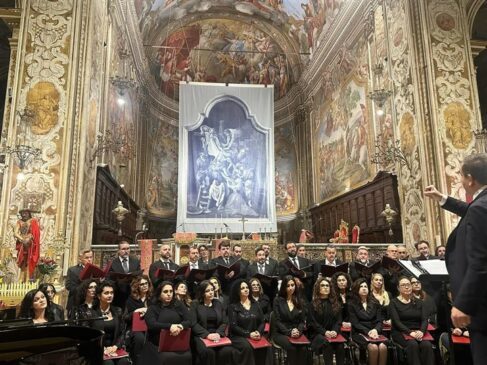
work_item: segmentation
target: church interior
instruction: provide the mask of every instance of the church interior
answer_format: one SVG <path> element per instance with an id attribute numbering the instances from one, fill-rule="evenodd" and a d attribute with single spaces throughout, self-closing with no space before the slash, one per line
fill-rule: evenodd
<path id="1" fill-rule="evenodd" d="M 1 126 L 0 163 L 0 283 L 11 284 L 18 280 L 15 226 L 22 210 L 29 210 L 40 226 L 40 262 L 54 269 L 36 273 L 37 278 L 50 279 L 61 291 L 68 267 L 78 263 L 78 252 L 91 246 L 100 267 L 117 249 L 117 242 L 125 238 L 139 253 L 138 240 L 159 243 L 174 240 L 173 233 L 180 232 L 179 239 L 210 243 L 226 235 L 236 242 L 243 236 L 244 256 L 253 260 L 252 236 L 271 242 L 278 257 L 283 243 L 304 241 L 310 252 L 334 239 L 348 247 L 354 227 L 360 231 L 360 244 L 402 244 L 414 256 L 416 241 L 427 240 L 434 246 L 444 245 L 458 218 L 443 211 L 422 194 L 429 184 L 459 199 L 468 200 L 460 180 L 460 167 L 464 156 L 487 151 L 487 2 L 483 0 L 117 0 L 1 0 L 0 5 L 0 118 Z M 182 174 L 180 164 L 180 86 L 185 83 L 216 83 L 229 86 L 257 85 L 273 88 L 274 160 L 273 182 L 276 229 L 254 232 L 228 232 L 221 221 L 212 233 L 182 232 L 178 219 L 178 176 Z M 186 254 L 183 247 L 176 257 L 182 262 Z"/>

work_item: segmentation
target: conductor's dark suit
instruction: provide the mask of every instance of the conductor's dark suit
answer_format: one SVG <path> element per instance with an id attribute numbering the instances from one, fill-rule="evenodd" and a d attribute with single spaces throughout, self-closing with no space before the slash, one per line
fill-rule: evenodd
<path id="1" fill-rule="evenodd" d="M 446 263 L 449 274 L 454 307 L 471 316 L 470 332 L 472 353 L 475 364 L 483 364 L 487 358 L 487 237 L 487 189 L 485 189 L 469 204 L 459 200 L 449 197 L 443 207 L 443 208 L 462 217 L 457 226 L 451 233 L 447 241 L 446 256 Z"/>

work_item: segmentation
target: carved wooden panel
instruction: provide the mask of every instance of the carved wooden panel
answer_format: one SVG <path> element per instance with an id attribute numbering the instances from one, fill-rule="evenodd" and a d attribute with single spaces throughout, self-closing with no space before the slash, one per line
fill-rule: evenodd
<path id="1" fill-rule="evenodd" d="M 402 242 L 402 235 L 399 198 L 397 186 L 397 176 L 388 173 L 380 172 L 374 180 L 363 186 L 311 209 L 311 212 L 316 242 L 328 242 L 339 225 L 342 219 L 349 223 L 349 238 L 351 241 L 351 232 L 354 225 L 358 224 L 361 230 L 360 235 L 360 242 L 375 243 Z M 393 236 L 389 236 L 389 226 L 381 214 L 385 207 L 385 204 L 390 204 L 391 208 L 398 213 L 392 226 Z"/>
<path id="2" fill-rule="evenodd" d="M 95 207 L 93 227 L 93 237 L 92 241 L 93 245 L 102 244 L 113 244 L 122 239 L 126 239 L 130 242 L 134 242 L 136 231 L 136 220 L 139 207 L 132 199 L 120 186 L 110 173 L 108 167 L 98 167 L 97 172 L 95 198 Z M 122 236 L 118 236 L 119 225 L 112 211 L 116 206 L 118 201 L 122 201 L 124 207 L 129 210 L 122 223 Z"/>

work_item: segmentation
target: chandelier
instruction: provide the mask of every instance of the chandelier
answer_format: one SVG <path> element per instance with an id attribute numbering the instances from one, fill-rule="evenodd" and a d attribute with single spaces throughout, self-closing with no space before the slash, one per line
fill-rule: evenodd
<path id="1" fill-rule="evenodd" d="M 376 80 L 376 85 L 379 87 L 368 93 L 368 97 L 372 100 L 377 108 L 377 115 L 383 115 L 384 113 L 383 108 L 388 99 L 392 95 L 392 91 L 384 89 L 380 86 L 381 84 L 384 67 L 382 63 L 379 63 L 373 66 L 373 72 L 375 76 Z"/>
<path id="2" fill-rule="evenodd" d="M 129 71 L 127 65 L 127 60 L 130 54 L 127 49 L 123 48 L 119 50 L 119 55 L 121 62 L 121 74 L 117 74 L 110 77 L 110 81 L 117 89 L 120 96 L 123 96 L 128 89 L 135 87 L 136 83 L 132 77 L 127 75 Z"/>
<path id="3" fill-rule="evenodd" d="M 382 134 L 379 134 L 375 140 L 375 153 L 372 155 L 371 162 L 378 166 L 385 167 L 399 163 L 402 166 L 406 166 L 410 171 L 410 165 L 408 160 L 401 148 L 399 139 L 393 140 L 384 140 Z"/>
<path id="4" fill-rule="evenodd" d="M 97 157 L 101 158 L 104 152 L 110 151 L 114 153 L 118 154 L 130 160 L 134 158 L 136 154 L 135 148 L 130 142 L 128 136 L 135 136 L 135 130 L 133 126 L 129 126 L 127 133 L 122 133 L 118 136 L 114 137 L 111 130 L 107 130 L 104 135 L 100 134 L 97 137 L 97 141 L 96 148 L 93 152 L 90 162 L 91 164 Z"/>
<path id="5" fill-rule="evenodd" d="M 0 153 L 4 155 L 11 155 L 17 163 L 18 168 L 22 171 L 32 162 L 38 158 L 41 154 L 41 149 L 33 147 L 27 144 L 27 127 L 32 123 L 35 116 L 35 112 L 30 107 L 26 107 L 23 111 L 17 111 L 17 114 L 19 121 L 20 132 L 17 137 L 23 141 L 18 144 L 11 146 L 8 145 L 4 147 Z"/>

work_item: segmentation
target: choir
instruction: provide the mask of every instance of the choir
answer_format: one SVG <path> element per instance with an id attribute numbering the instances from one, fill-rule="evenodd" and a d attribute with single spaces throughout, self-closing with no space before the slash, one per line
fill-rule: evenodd
<path id="1" fill-rule="evenodd" d="M 92 251 L 80 251 L 80 264 L 68 270 L 69 298 L 66 316 L 78 325 L 103 330 L 104 365 L 145 364 L 203 365 L 228 364 L 258 365 L 273 364 L 274 354 L 279 353 L 288 364 L 312 364 L 314 358 L 323 358 L 325 365 L 342 365 L 351 361 L 376 365 L 399 362 L 410 364 L 430 365 L 448 363 L 453 346 L 461 346 L 463 356 L 468 356 L 468 346 L 451 343 L 450 336 L 468 338 L 468 329 L 452 328 L 445 311 L 451 310 L 438 294 L 426 292 L 417 278 L 404 276 L 397 270 L 392 270 L 390 265 L 370 262 L 367 247 L 360 247 L 356 261 L 350 264 L 351 274 L 347 273 L 349 265 L 336 259 L 336 250 L 332 245 L 326 248 L 323 260 L 314 262 L 298 254 L 295 243 L 286 244 L 287 257 L 279 262 L 269 256 L 269 247 L 265 245 L 256 249 L 254 262 L 242 262 L 240 245 L 233 256 L 227 241 L 220 245 L 221 256 L 207 261 L 207 246 L 190 248 L 190 264 L 182 268 L 171 260 L 167 244 L 161 246 L 159 260 L 152 264 L 148 275 L 141 274 L 139 260 L 127 254 L 126 242 L 119 244 L 119 254 L 110 270 L 86 278 L 86 266 L 92 265 Z M 29 318 L 36 325 L 65 319 L 65 309 L 53 302 L 56 292 L 53 285 L 46 283 L 26 294 L 21 304 L 19 318 Z M 392 261 L 401 258 L 401 250 L 391 245 L 384 254 Z M 421 259 L 429 259 L 423 250 Z M 469 363 L 465 357 L 461 363 Z"/>

